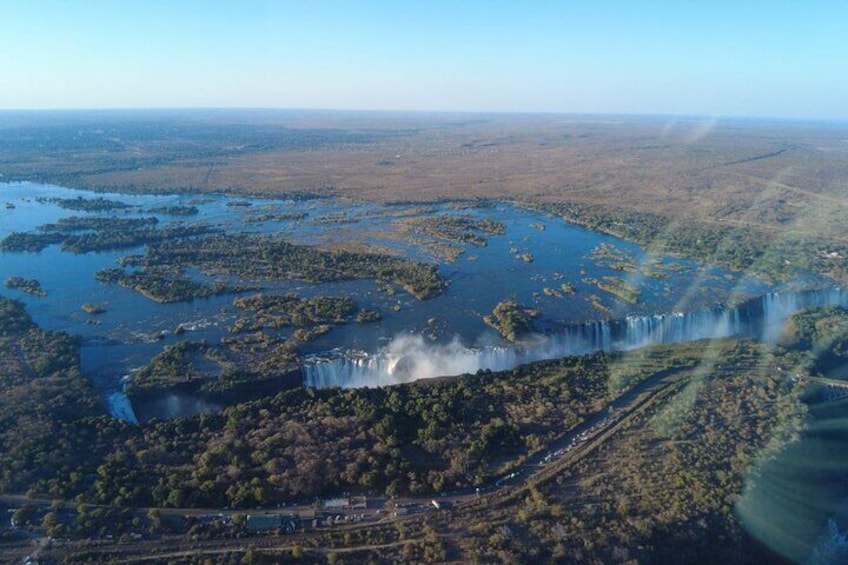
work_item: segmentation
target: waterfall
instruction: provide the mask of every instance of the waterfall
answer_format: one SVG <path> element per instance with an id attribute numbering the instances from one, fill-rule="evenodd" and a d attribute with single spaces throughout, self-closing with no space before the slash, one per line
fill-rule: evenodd
<path id="1" fill-rule="evenodd" d="M 772 343 L 777 340 L 788 317 L 801 308 L 828 305 L 848 305 L 848 292 L 838 288 L 790 293 L 770 293 L 730 308 L 720 307 L 689 312 L 627 317 L 623 319 L 594 321 L 564 326 L 558 332 L 537 336 L 527 343 L 513 346 L 466 347 L 456 340 L 444 345 L 427 343 L 421 336 L 409 334 L 397 336 L 391 343 L 374 354 L 336 351 L 325 356 L 309 358 L 303 368 L 305 385 L 319 388 L 335 386 L 348 387 L 381 386 L 434 377 L 472 373 L 484 369 L 498 371 L 535 361 L 589 353 L 595 351 L 626 351 L 654 344 L 673 343 L 741 335 Z"/>
<path id="2" fill-rule="evenodd" d="M 130 400 L 126 392 L 126 388 L 131 375 L 124 375 L 121 380 L 121 389 L 110 394 L 107 398 L 107 404 L 111 415 L 116 418 L 123 420 L 132 424 L 137 424 L 139 423 Z"/>

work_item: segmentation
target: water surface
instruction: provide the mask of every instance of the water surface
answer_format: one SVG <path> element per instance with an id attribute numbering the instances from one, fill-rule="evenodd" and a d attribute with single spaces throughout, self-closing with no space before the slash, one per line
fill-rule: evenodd
<path id="1" fill-rule="evenodd" d="M 651 256 L 639 246 L 569 224 L 557 218 L 500 203 L 477 206 L 452 203 L 386 206 L 342 200 L 273 200 L 211 195 L 146 195 L 106 194 L 31 183 L 0 184 L 0 239 L 14 232 L 38 232 L 38 227 L 70 216 L 157 217 L 159 229 L 172 225 L 206 225 L 231 233 L 275 234 L 296 243 L 325 246 L 356 244 L 418 260 L 438 263 L 441 274 L 451 282 L 443 295 L 421 302 L 398 288 L 391 292 L 371 279 L 314 284 L 295 281 L 240 281 L 265 292 L 296 292 L 304 296 L 319 295 L 350 296 L 361 306 L 381 311 L 383 318 L 378 324 L 344 324 L 301 349 L 304 355 L 337 349 L 374 352 L 399 335 L 413 335 L 435 345 L 490 346 L 502 344 L 500 337 L 482 321 L 502 299 L 512 299 L 538 310 L 537 329 L 543 333 L 554 333 L 566 324 L 693 311 L 764 294 L 770 288 L 761 281 L 684 259 Z M 172 304 L 158 304 L 128 289 L 95 281 L 94 272 L 116 266 L 122 256 L 144 253 L 144 247 L 78 255 L 62 251 L 57 243 L 38 253 L 0 252 L 0 279 L 16 276 L 38 279 L 48 296 L 36 297 L 3 287 L 0 293 L 23 301 L 36 322 L 44 327 L 83 336 L 82 369 L 107 393 L 120 386 L 120 378 L 178 339 L 218 341 L 241 313 L 232 304 L 233 294 Z M 487 235 L 485 247 L 447 242 L 464 250 L 454 262 L 431 254 L 434 238 L 409 230 L 410 218 L 456 216 L 500 221 L 506 226 L 504 235 Z M 130 207 L 95 213 L 64 209 L 46 198 L 107 198 L 125 203 Z M 600 289 L 592 281 L 617 276 L 641 292 L 633 304 Z M 171 216 L 149 210 L 168 206 L 196 206 L 197 215 Z M 94 317 L 79 309 L 86 302 L 102 303 L 108 312 Z M 190 275 L 205 280 L 207 275 L 189 270 Z M 563 291 L 564 284 L 573 286 L 574 294 Z M 178 327 L 188 330 L 180 336 L 173 333 Z"/>

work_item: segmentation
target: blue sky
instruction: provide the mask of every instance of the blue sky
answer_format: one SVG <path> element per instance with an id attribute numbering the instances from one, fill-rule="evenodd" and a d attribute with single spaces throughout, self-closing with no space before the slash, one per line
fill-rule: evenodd
<path id="1" fill-rule="evenodd" d="M 274 1 L 240 0 L 3 0 L 0 4 L 0 108 L 263 107 L 410 110 L 631 113 L 848 119 L 848 1 L 844 0 L 565 0 L 547 1 L 335 0 Z"/>

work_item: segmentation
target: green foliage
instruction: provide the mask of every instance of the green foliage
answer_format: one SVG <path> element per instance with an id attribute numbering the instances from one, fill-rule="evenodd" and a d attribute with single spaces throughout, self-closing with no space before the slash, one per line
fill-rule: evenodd
<path id="1" fill-rule="evenodd" d="M 397 546 L 375 534 L 386 547 L 371 549 L 384 558 L 397 550 L 413 560 L 445 560 L 448 555 L 514 562 L 564 560 L 600 562 L 666 562 L 677 557 L 727 562 L 726 547 L 745 547 L 732 510 L 746 473 L 796 437 L 804 418 L 803 405 L 775 366 L 784 363 L 754 344 L 731 342 L 685 344 L 625 354 L 603 354 L 538 363 L 499 373 L 488 372 L 376 389 L 291 389 L 270 397 L 231 406 L 218 414 L 155 421 L 136 427 L 103 417 L 97 402 L 79 375 L 76 340 L 34 328 L 19 303 L 4 299 L 0 304 L 6 329 L 0 341 L 4 351 L 0 408 L 0 488 L 68 498 L 78 495 L 112 507 L 79 506 L 71 523 L 58 508 L 37 517 L 48 529 L 72 536 L 118 536 L 137 531 L 156 536 L 168 527 L 158 512 L 133 513 L 120 506 L 268 506 L 295 497 L 368 490 L 417 495 L 483 484 L 559 437 L 633 383 L 670 368 L 695 367 L 693 381 L 665 405 L 645 407 L 624 428 L 548 482 L 540 482 L 476 515 L 480 522 L 448 545 L 444 536 L 456 526 L 448 512 L 440 521 L 404 523 L 403 532 L 409 543 Z M 196 344 L 169 349 L 160 361 L 176 372 L 192 370 L 182 363 L 196 355 L 214 359 L 215 351 Z M 666 407 L 676 407 L 665 430 L 655 427 Z M 802 323 L 798 325 L 823 331 L 837 326 Z"/>
<path id="2" fill-rule="evenodd" d="M 206 272 L 225 273 L 248 279 L 291 279 L 317 283 L 322 282 L 364 278 L 397 283 L 419 300 L 441 295 L 447 283 L 440 277 L 436 266 L 382 255 L 344 251 L 327 251 L 307 246 L 295 245 L 274 237 L 239 235 L 217 235 L 203 238 L 174 238 L 149 245 L 143 263 L 147 266 L 194 266 Z"/>
<path id="3" fill-rule="evenodd" d="M 100 445 L 91 435 L 96 427 L 91 419 L 104 414 L 100 402 L 90 385 L 79 373 L 79 341 L 61 332 L 42 331 L 35 326 L 19 302 L 0 298 L 0 491 L 20 492 L 30 490 L 55 496 L 63 496 L 83 488 L 86 475 L 91 472 Z"/>
<path id="4" fill-rule="evenodd" d="M 344 323 L 351 319 L 356 309 L 354 301 L 346 296 L 341 298 L 320 296 L 309 298 L 302 298 L 295 294 L 291 293 L 284 295 L 268 295 L 260 294 L 234 299 L 234 305 L 241 309 L 252 311 L 255 315 L 253 320 L 238 320 L 234 329 L 238 331 L 254 331 L 261 328 L 279 328 L 287 326 L 307 327 L 322 324 Z"/>
<path id="5" fill-rule="evenodd" d="M 797 393 L 775 367 L 785 362 L 758 346 L 736 348 L 730 341 L 714 350 L 720 365 L 707 360 L 694 368 L 695 384 L 673 395 L 669 403 L 680 403 L 684 408 L 675 411 L 673 428 L 657 431 L 655 414 L 664 412 L 666 403 L 650 407 L 608 440 L 547 483 L 527 488 L 502 510 L 481 511 L 467 535 L 463 556 L 487 562 L 688 563 L 692 562 L 727 563 L 770 562 L 773 558 L 754 542 L 740 525 L 734 507 L 753 468 L 798 437 L 806 411 Z M 762 495 L 786 496 L 786 482 L 780 482 Z M 755 474 L 753 484 L 769 483 L 765 478 Z M 796 464 L 808 474 L 807 460 Z M 458 521 L 444 527 L 443 533 L 458 525 Z M 771 509 L 775 501 L 769 500 L 761 505 Z"/>
<path id="6" fill-rule="evenodd" d="M 81 305 L 81 310 L 89 314 L 94 315 L 104 314 L 107 310 L 102 304 L 87 302 Z"/>
<path id="7" fill-rule="evenodd" d="M 115 284 L 134 290 L 153 301 L 160 303 L 169 303 L 187 301 L 222 294 L 227 294 L 246 290 L 247 287 L 239 285 L 233 286 L 218 282 L 208 284 L 195 281 L 185 276 L 170 270 L 160 269 L 155 269 L 133 272 L 128 272 L 120 268 L 110 268 L 96 272 L 94 276 L 98 281 Z"/>
<path id="8" fill-rule="evenodd" d="M 8 277 L 5 282 L 5 286 L 10 289 L 20 290 L 21 291 L 36 296 L 43 297 L 47 295 L 46 291 L 43 290 L 39 281 L 35 279 L 25 279 L 21 277 Z"/>
<path id="9" fill-rule="evenodd" d="M 200 212 L 196 206 L 189 206 L 174 205 L 168 206 L 155 207 L 148 210 L 148 212 L 153 213 L 176 216 L 189 216 L 196 215 Z"/>
<path id="10" fill-rule="evenodd" d="M 374 322 L 378 321 L 382 319 L 382 314 L 378 311 L 377 311 L 364 308 L 358 312 L 355 319 L 359 323 L 367 323 Z"/>
<path id="11" fill-rule="evenodd" d="M 201 225 L 189 226 L 171 226 L 161 229 L 155 229 L 158 221 L 155 217 L 140 218 L 74 217 L 62 218 L 55 223 L 39 226 L 40 233 L 14 232 L 0 242 L 0 250 L 15 252 L 39 252 L 48 246 L 57 243 L 62 243 L 63 251 L 81 254 L 96 251 L 103 251 L 135 247 L 165 239 L 197 236 L 210 232 L 210 227 Z"/>
<path id="12" fill-rule="evenodd" d="M 494 328 L 506 339 L 510 341 L 517 341 L 533 331 L 532 319 L 539 314 L 536 310 L 531 309 L 520 306 L 515 300 L 503 300 L 496 305 L 491 316 L 487 316 L 483 319 L 487 324 Z"/>
<path id="13" fill-rule="evenodd" d="M 20 335 L 27 330 L 35 326 L 26 311 L 23 303 L 0 296 L 0 335 L 5 336 Z"/>
<path id="14" fill-rule="evenodd" d="M 505 233 L 505 225 L 501 222 L 487 218 L 479 219 L 469 215 L 440 215 L 410 218 L 406 220 L 407 227 L 415 232 L 445 241 L 470 244 L 479 247 L 484 247 L 488 244 L 486 235 L 501 235 Z"/>
<path id="15" fill-rule="evenodd" d="M 682 422 L 686 419 L 697 399 L 700 392 L 704 386 L 704 380 L 701 378 L 692 378 L 682 390 L 675 394 L 661 410 L 655 414 L 652 420 L 652 424 L 656 434 L 661 437 L 675 437 L 676 434 L 681 431 L 680 426 Z"/>
<path id="16" fill-rule="evenodd" d="M 98 216 L 72 216 L 70 217 L 61 218 L 55 223 L 40 225 L 38 230 L 47 232 L 104 231 L 114 232 L 125 231 L 133 231 L 142 228 L 146 228 L 154 226 L 158 223 L 158 219 L 154 217 L 136 218 L 117 218 Z"/>
<path id="17" fill-rule="evenodd" d="M 62 236 L 62 251 L 80 254 L 91 252 L 131 248 L 175 238 L 186 238 L 198 236 L 212 231 L 207 226 L 197 225 L 195 226 L 172 226 L 161 229 L 139 227 L 134 229 L 129 229 L 121 227 L 104 229 L 99 231 L 76 234 L 67 234 Z"/>
<path id="18" fill-rule="evenodd" d="M 841 282 L 848 280 L 848 249 L 842 241 L 783 231 L 778 239 L 773 233 L 744 227 L 710 224 L 697 221 L 675 221 L 668 216 L 600 205 L 584 204 L 524 204 L 527 207 L 560 216 L 567 221 L 644 245 L 653 253 L 681 255 L 736 271 L 742 271 L 770 280 L 791 280 L 807 270 L 822 274 Z"/>
<path id="19" fill-rule="evenodd" d="M 567 361 L 541 363 L 499 374 L 485 373 L 458 378 L 415 383 L 383 389 L 329 390 L 292 389 L 268 398 L 232 406 L 221 414 L 155 421 L 141 427 L 107 426 L 98 432 L 93 444 L 110 447 L 88 463 L 96 467 L 92 484 L 77 483 L 73 488 L 84 488 L 92 501 L 123 505 L 198 506 L 249 506 L 273 504 L 289 498 L 336 492 L 387 489 L 395 495 L 433 493 L 453 488 L 474 486 L 500 473 L 503 463 L 533 452 L 577 423 L 589 411 L 597 409 L 607 386 L 606 356 L 601 355 Z M 201 344 L 170 347 L 159 357 L 159 367 L 192 379 L 192 368 L 184 363 L 192 356 L 205 354 Z M 155 377 L 144 370 L 139 374 L 143 383 Z"/>
<path id="20" fill-rule="evenodd" d="M 604 276 L 602 280 L 594 279 L 587 279 L 587 282 L 593 284 L 599 289 L 614 295 L 630 304 L 635 304 L 638 302 L 641 292 L 635 285 L 619 277 L 608 276 Z"/>
<path id="21" fill-rule="evenodd" d="M 812 370 L 834 378 L 848 378 L 848 310 L 838 306 L 826 306 L 817 308 L 804 309 L 792 315 L 785 326 L 780 342 L 786 347 L 802 356 L 805 365 Z"/>
<path id="22" fill-rule="evenodd" d="M 88 199 L 80 196 L 76 198 L 36 198 L 40 202 L 48 202 L 65 209 L 80 211 L 96 212 L 130 208 L 131 206 L 123 202 L 107 199 L 100 197 Z"/>
<path id="23" fill-rule="evenodd" d="M 61 234 L 53 233 L 41 234 L 37 234 L 22 232 L 12 232 L 0 242 L 0 250 L 8 252 L 28 252 L 37 253 L 43 250 L 50 245 L 62 242 L 65 237 Z"/>

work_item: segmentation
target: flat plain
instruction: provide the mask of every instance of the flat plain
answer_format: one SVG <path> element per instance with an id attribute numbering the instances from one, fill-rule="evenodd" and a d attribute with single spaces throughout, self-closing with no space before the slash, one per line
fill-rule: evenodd
<path id="1" fill-rule="evenodd" d="M 0 170 L 3 180 L 40 180 L 74 187 L 145 192 L 229 192 L 272 195 L 305 193 L 348 196 L 358 199 L 383 202 L 487 198 L 588 204 L 668 215 L 677 219 L 717 222 L 768 231 L 825 234 L 845 240 L 848 227 L 842 220 L 848 205 L 848 125 L 711 118 L 544 115 L 435 114 L 256 111 L 175 111 L 0 114 Z"/>

